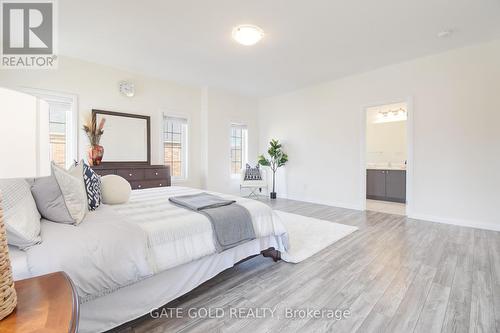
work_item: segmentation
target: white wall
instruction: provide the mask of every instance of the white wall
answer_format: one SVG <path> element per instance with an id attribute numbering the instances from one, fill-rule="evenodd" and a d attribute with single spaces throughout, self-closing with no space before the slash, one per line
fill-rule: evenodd
<path id="1" fill-rule="evenodd" d="M 212 190 L 227 193 L 239 193 L 239 188 L 240 178 L 231 178 L 230 169 L 230 128 L 231 124 L 243 124 L 247 126 L 248 132 L 248 161 L 253 164 L 256 163 L 258 152 L 258 103 L 256 99 L 243 97 L 230 94 L 216 89 L 206 88 L 205 93 L 206 95 L 205 108 L 207 123 L 206 143 L 208 160 L 206 161 L 207 169 L 207 173 L 205 181 L 208 188 Z"/>
<path id="2" fill-rule="evenodd" d="M 269 138 L 274 137 L 282 140 L 289 155 L 290 162 L 280 177 L 278 193 L 296 199 L 361 209 L 363 201 L 361 171 L 361 141 L 362 113 L 365 106 L 412 100 L 409 111 L 413 113 L 413 158 L 413 196 L 411 216 L 423 219 L 495 229 L 500 230 L 500 128 L 500 40 L 387 67 L 263 100 L 260 105 L 261 150 Z"/>
<path id="3" fill-rule="evenodd" d="M 80 118 L 78 124 L 78 152 L 80 158 L 85 158 L 88 145 L 88 140 L 80 129 L 84 120 L 93 109 L 142 114 L 151 116 L 151 159 L 153 164 L 163 164 L 163 155 L 161 137 L 163 113 L 186 117 L 188 121 L 189 168 L 187 181 L 179 181 L 177 185 L 206 188 L 212 190 L 237 193 L 239 182 L 229 177 L 229 127 L 232 122 L 247 124 L 249 133 L 249 152 L 250 160 L 255 160 L 258 143 L 257 114 L 258 105 L 257 100 L 222 91 L 193 86 L 184 85 L 145 76 L 114 68 L 65 57 L 60 57 L 58 70 L 0 70 L 0 86 L 16 89 L 29 87 L 77 95 Z M 125 80 L 135 83 L 136 93 L 132 99 L 121 95 L 118 90 L 118 83 Z"/>
<path id="4" fill-rule="evenodd" d="M 162 116 L 164 112 L 186 117 L 189 122 L 189 161 L 188 180 L 177 184 L 185 186 L 202 187 L 206 185 L 224 189 L 217 184 L 230 181 L 223 167 L 216 164 L 229 157 L 229 148 L 225 150 L 225 146 L 215 147 L 209 151 L 215 156 L 208 159 L 207 144 L 205 138 L 208 130 L 211 136 L 211 144 L 225 144 L 222 132 L 224 126 L 230 121 L 247 121 L 247 115 L 252 115 L 248 121 L 252 135 L 251 147 L 253 155 L 257 146 L 256 112 L 258 103 L 254 100 L 223 92 L 214 92 L 214 96 L 210 96 L 210 116 L 215 118 L 208 122 L 203 111 L 206 106 L 202 105 L 209 95 L 200 87 L 188 86 L 144 76 L 114 68 L 65 57 L 60 57 L 58 70 L 0 70 L 0 86 L 16 89 L 25 87 L 57 91 L 76 95 L 78 99 L 79 118 L 79 156 L 82 158 L 86 156 L 88 141 L 81 129 L 82 122 L 92 109 L 97 109 L 142 114 L 151 116 L 152 150 L 152 163 L 161 165 L 163 157 L 161 135 Z M 119 94 L 118 83 L 123 80 L 134 82 L 136 89 L 136 94 L 132 99 Z M 211 160 L 210 175 L 206 165 L 200 161 Z M 213 179 L 219 182 L 203 183 L 204 178 Z M 202 126 L 214 126 L 214 129 L 202 128 Z M 226 168 L 229 170 L 229 161 Z M 237 114 L 241 111 L 242 115 Z"/>

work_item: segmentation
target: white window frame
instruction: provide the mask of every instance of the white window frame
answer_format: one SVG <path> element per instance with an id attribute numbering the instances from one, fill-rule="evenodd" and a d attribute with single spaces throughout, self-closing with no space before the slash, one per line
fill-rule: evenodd
<path id="1" fill-rule="evenodd" d="M 176 182 L 183 181 L 187 181 L 189 174 L 189 158 L 188 160 L 189 152 L 189 127 L 190 123 L 189 118 L 184 115 L 173 114 L 169 113 L 163 113 L 162 117 L 161 128 L 161 153 L 163 164 L 165 160 L 165 151 L 164 146 L 165 140 L 164 135 L 165 137 L 165 122 L 169 120 L 177 120 L 182 122 L 182 130 L 181 137 L 182 135 L 181 157 L 182 161 L 181 176 L 172 176 L 172 170 L 170 170 L 171 174 L 171 179 Z"/>
<path id="2" fill-rule="evenodd" d="M 66 148 L 65 155 L 65 161 L 66 167 L 70 167 L 76 159 L 77 161 L 78 159 L 78 99 L 77 95 L 55 91 L 35 88 L 23 87 L 20 90 L 49 102 L 60 103 L 67 103 L 71 104 L 71 108 L 67 115 L 66 122 L 66 131 L 65 136 L 66 140 L 65 147 Z"/>
<path id="3" fill-rule="evenodd" d="M 229 133 L 229 167 L 231 178 L 241 178 L 241 170 L 235 174 L 232 167 L 233 161 L 231 157 L 232 143 L 231 144 L 232 136 L 232 128 L 240 128 L 242 131 L 242 143 L 241 141 L 242 158 L 241 162 L 242 164 L 241 168 L 244 168 L 248 161 L 248 129 L 247 125 L 239 123 L 231 123 Z"/>

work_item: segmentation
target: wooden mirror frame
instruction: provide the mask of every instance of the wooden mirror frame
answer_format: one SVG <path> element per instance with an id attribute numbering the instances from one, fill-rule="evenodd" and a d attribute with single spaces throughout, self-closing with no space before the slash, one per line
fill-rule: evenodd
<path id="1" fill-rule="evenodd" d="M 114 116 L 123 117 L 135 118 L 142 119 L 146 120 L 147 132 L 147 161 L 142 162 L 134 161 L 118 161 L 108 162 L 104 161 L 100 164 L 103 166 L 113 166 L 136 165 L 151 165 L 151 125 L 150 116 L 117 112 L 109 111 L 104 110 L 92 109 L 92 117 L 95 121 L 97 114 Z"/>

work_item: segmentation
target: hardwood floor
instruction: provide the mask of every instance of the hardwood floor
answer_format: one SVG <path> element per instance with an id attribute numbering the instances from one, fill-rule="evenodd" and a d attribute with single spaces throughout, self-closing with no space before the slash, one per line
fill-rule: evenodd
<path id="1" fill-rule="evenodd" d="M 346 224 L 358 226 L 359 230 L 299 264 L 275 263 L 270 258 L 256 257 L 225 271 L 167 306 L 185 309 L 196 308 L 225 309 L 223 318 L 163 318 L 156 319 L 146 316 L 115 331 L 122 332 L 252 332 L 500 332 L 500 233 L 409 219 L 403 216 L 368 211 L 362 212 L 282 199 L 271 202 L 265 199 L 273 208 L 294 213 Z M 350 311 L 350 316 L 340 320 L 324 318 L 283 319 L 286 309 L 332 310 L 339 309 Z M 228 315 L 230 308 L 275 308 L 275 317 L 269 315 L 263 319 L 235 319 Z"/>

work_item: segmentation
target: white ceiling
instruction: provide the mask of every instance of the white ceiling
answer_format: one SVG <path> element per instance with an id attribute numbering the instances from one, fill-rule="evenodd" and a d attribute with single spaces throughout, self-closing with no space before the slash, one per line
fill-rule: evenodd
<path id="1" fill-rule="evenodd" d="M 59 0 L 59 49 L 61 54 L 122 68 L 166 79 L 190 84 L 214 86 L 254 96 L 267 96 L 426 55 L 479 42 L 500 38 L 500 0 L 249 0 L 150 0 L 146 1 L 130 0 L 111 1 L 99 0 Z M 259 25 L 266 33 L 265 38 L 255 46 L 247 47 L 235 43 L 231 38 L 232 27 L 244 23 Z M 452 29 L 456 32 L 449 38 L 440 39 L 435 35 L 444 29 Z"/>

